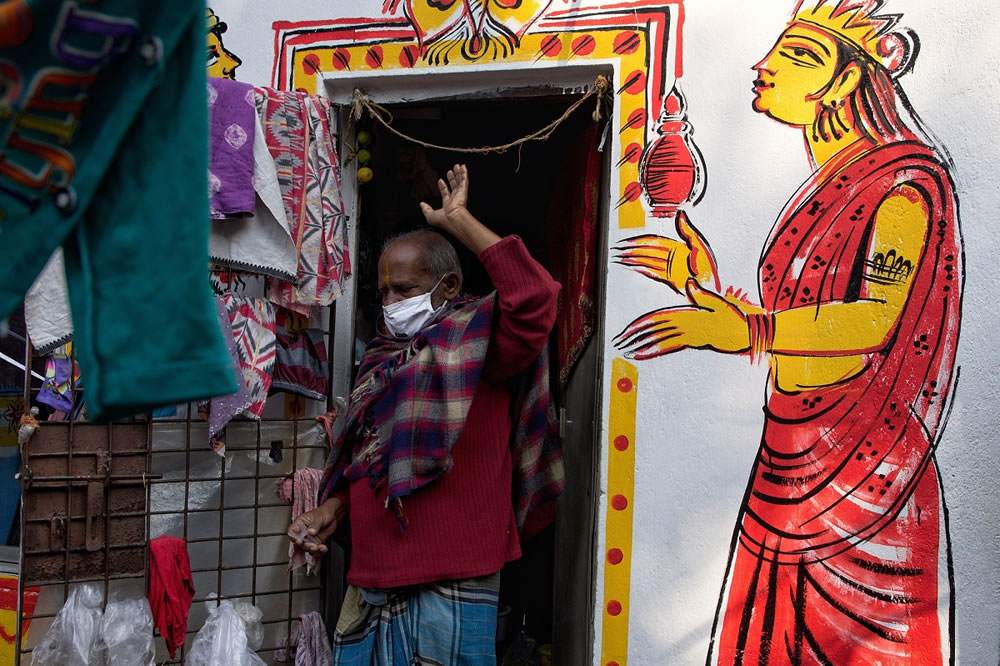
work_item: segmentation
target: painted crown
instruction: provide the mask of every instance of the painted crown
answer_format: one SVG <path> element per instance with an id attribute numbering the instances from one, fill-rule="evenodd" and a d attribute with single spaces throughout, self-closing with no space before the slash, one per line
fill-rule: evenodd
<path id="1" fill-rule="evenodd" d="M 885 4 L 885 0 L 818 0 L 813 8 L 802 9 L 805 0 L 800 0 L 793 14 L 792 23 L 803 23 L 817 27 L 855 47 L 886 68 L 896 78 L 910 69 L 918 47 L 916 35 L 907 29 L 894 30 L 902 17 L 902 14 L 878 14 Z"/>

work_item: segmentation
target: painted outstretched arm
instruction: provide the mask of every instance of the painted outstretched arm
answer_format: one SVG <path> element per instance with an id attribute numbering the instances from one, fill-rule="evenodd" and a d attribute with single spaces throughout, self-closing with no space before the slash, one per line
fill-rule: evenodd
<path id="1" fill-rule="evenodd" d="M 704 289 L 692 278 L 685 284 L 689 305 L 660 309 L 643 315 L 628 325 L 615 339 L 616 346 L 635 359 L 648 359 L 688 348 L 707 349 L 725 353 L 740 353 L 752 350 L 799 356 L 844 356 L 876 351 L 887 344 L 909 295 L 912 273 L 923 250 L 929 222 L 929 211 L 915 189 L 903 185 L 885 199 L 878 209 L 870 252 L 865 267 L 863 298 L 857 302 L 831 303 L 767 313 L 730 293 L 725 296 Z"/>

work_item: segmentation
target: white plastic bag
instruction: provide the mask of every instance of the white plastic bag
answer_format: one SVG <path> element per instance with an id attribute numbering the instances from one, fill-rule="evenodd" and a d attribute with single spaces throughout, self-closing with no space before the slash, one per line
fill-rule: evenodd
<path id="1" fill-rule="evenodd" d="M 250 649 L 254 651 L 258 650 L 261 646 L 263 641 L 264 632 L 262 624 L 262 610 L 250 603 L 243 601 L 237 600 L 232 602 L 233 606 L 237 613 L 243 621 L 247 634 L 247 644 Z"/>
<path id="2" fill-rule="evenodd" d="M 91 651 L 99 633 L 102 611 L 103 592 L 97 584 L 87 583 L 73 586 L 64 605 L 57 614 L 49 628 L 32 653 L 32 666 L 89 666 L 91 662 Z"/>
<path id="3" fill-rule="evenodd" d="M 185 661 L 186 666 L 264 666 L 265 662 L 255 653 L 248 638 L 247 624 L 241 615 L 247 617 L 252 626 L 253 640 L 259 648 L 263 632 L 260 623 L 260 610 L 248 604 L 240 604 L 249 608 L 236 609 L 229 600 L 221 602 L 211 613 L 194 640 Z"/>
<path id="4" fill-rule="evenodd" d="M 97 666 L 150 666 L 154 664 L 155 651 L 153 633 L 153 617 L 147 598 L 133 598 L 108 602 L 101 624 L 100 633 L 94 645 L 90 664 Z"/>

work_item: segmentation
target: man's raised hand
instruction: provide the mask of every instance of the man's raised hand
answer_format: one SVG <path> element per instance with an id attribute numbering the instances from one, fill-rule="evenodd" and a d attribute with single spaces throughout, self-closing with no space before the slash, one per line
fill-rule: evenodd
<path id="1" fill-rule="evenodd" d="M 420 202 L 420 207 L 428 223 L 432 226 L 444 229 L 453 233 L 454 225 L 462 222 L 462 215 L 467 212 L 466 206 L 468 200 L 469 180 L 467 167 L 463 164 L 456 164 L 446 173 L 446 179 L 438 179 L 438 184 L 441 194 L 442 206 L 436 209 L 425 202 Z"/>

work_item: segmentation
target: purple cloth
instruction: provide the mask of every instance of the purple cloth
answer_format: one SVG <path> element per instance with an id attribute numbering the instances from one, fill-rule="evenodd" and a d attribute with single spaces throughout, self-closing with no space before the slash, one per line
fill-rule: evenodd
<path id="1" fill-rule="evenodd" d="M 282 638 L 277 649 L 274 654 L 274 660 L 278 663 L 287 663 L 294 661 L 295 666 L 325 666 L 331 664 L 333 659 L 332 652 L 327 635 L 327 631 L 321 615 L 316 611 L 300 616 L 300 624 L 293 628 L 290 637 Z"/>
<path id="2" fill-rule="evenodd" d="M 210 210 L 212 219 L 223 219 L 228 216 L 249 215 L 255 212 L 255 193 L 253 185 L 254 158 L 253 153 L 256 111 L 253 86 L 232 80 L 208 77 L 208 102 L 211 116 L 210 127 L 210 139 L 211 155 L 209 169 Z"/>

